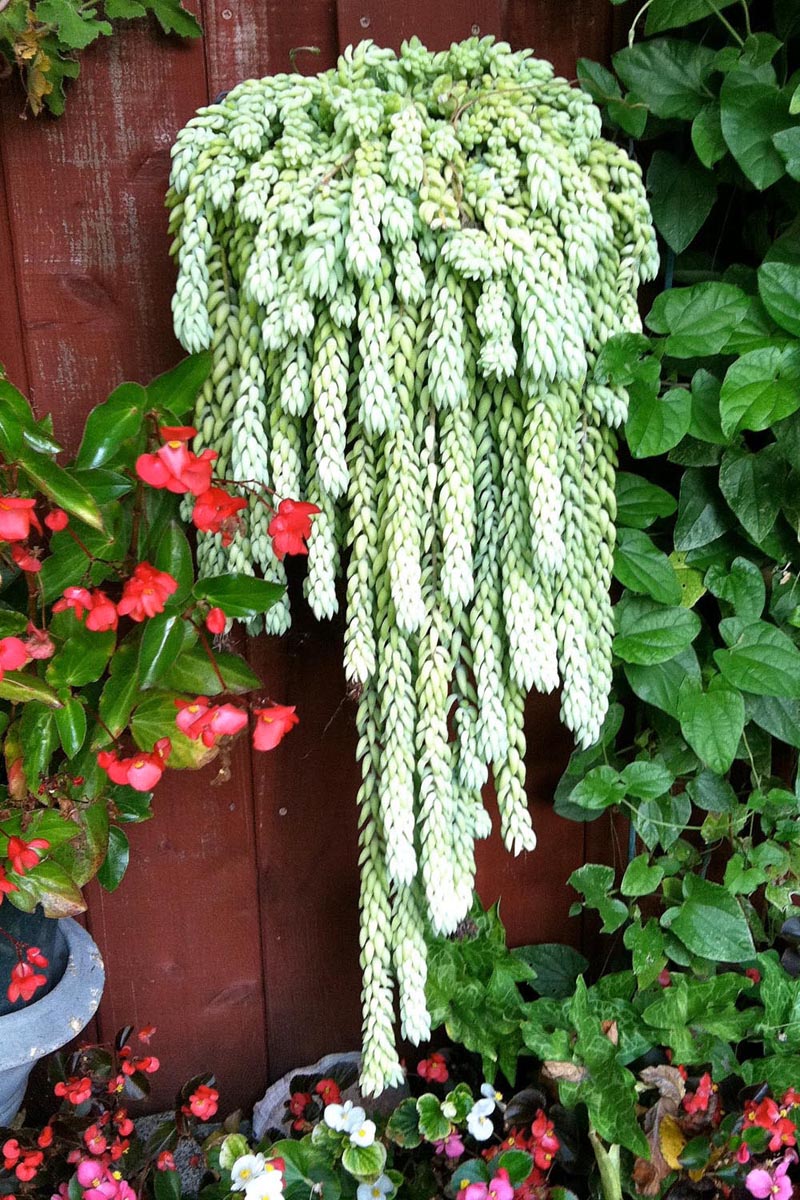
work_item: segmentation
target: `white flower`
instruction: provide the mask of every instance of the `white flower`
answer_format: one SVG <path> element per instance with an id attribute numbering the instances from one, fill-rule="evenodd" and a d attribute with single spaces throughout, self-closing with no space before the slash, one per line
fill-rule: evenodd
<path id="1" fill-rule="evenodd" d="M 491 1106 L 482 1110 L 487 1115 L 494 1111 L 495 1106 L 500 1107 L 502 1111 L 504 1107 L 502 1103 L 503 1098 L 502 1093 L 496 1090 L 492 1084 L 488 1083 L 484 1083 L 481 1087 L 481 1094 L 484 1100 L 477 1103 L 484 1104 L 488 1101 L 491 1101 Z"/>
<path id="2" fill-rule="evenodd" d="M 383 1173 L 374 1183 L 363 1183 L 358 1186 L 356 1194 L 356 1200 L 380 1200 L 394 1192 L 394 1186 L 390 1178 Z"/>
<path id="3" fill-rule="evenodd" d="M 253 1178 L 245 1185 L 245 1200 L 276 1200 L 283 1195 L 283 1180 L 280 1171 L 273 1167 L 265 1167 L 264 1173 Z"/>
<path id="4" fill-rule="evenodd" d="M 370 1120 L 362 1120 L 360 1124 L 348 1128 L 351 1144 L 365 1148 L 370 1146 L 374 1143 L 376 1130 L 376 1126 L 374 1122 Z"/>
<path id="5" fill-rule="evenodd" d="M 332 1129 L 339 1132 L 350 1132 L 364 1122 L 366 1115 L 364 1109 L 354 1105 L 352 1101 L 346 1101 L 343 1105 L 337 1104 L 330 1104 L 325 1107 L 324 1114 L 324 1121 Z"/>
<path id="6" fill-rule="evenodd" d="M 470 1134 L 478 1141 L 485 1141 L 493 1134 L 493 1122 L 485 1115 L 476 1111 L 477 1107 L 470 1112 L 467 1118 L 467 1128 Z"/>
<path id="7" fill-rule="evenodd" d="M 236 1159 L 231 1170 L 231 1187 L 233 1191 L 242 1191 L 250 1181 L 264 1173 L 265 1164 L 265 1155 L 246 1154 Z"/>

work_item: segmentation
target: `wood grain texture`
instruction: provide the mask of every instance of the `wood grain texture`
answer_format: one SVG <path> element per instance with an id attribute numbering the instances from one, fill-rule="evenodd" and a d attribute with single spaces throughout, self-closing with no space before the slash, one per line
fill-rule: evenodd
<path id="1" fill-rule="evenodd" d="M 167 255 L 166 219 L 163 207 L 171 144 L 180 127 L 207 95 L 202 45 L 161 38 L 147 22 L 132 22 L 113 38 L 99 42 L 84 54 L 81 77 L 70 89 L 66 113 L 59 119 L 18 120 L 19 94 L 6 82 L 0 102 L 0 133 L 13 234 L 18 289 L 32 396 L 39 412 L 56 412 L 61 436 L 74 443 L 84 413 L 123 378 L 145 380 L 180 357 L 171 332 L 169 301 L 174 273 Z"/>
<path id="2" fill-rule="evenodd" d="M 26 392 L 29 384 L 21 317 L 12 227 L 8 210 L 2 140 L 0 140 L 0 296 L 0 360 L 11 383 Z"/>
<path id="3" fill-rule="evenodd" d="M 283 0 L 261 0 L 260 4 L 248 0 L 206 0 L 205 42 L 210 94 L 212 98 L 246 78 L 297 70 L 304 74 L 313 74 L 332 65 L 338 53 L 335 0 L 296 0 L 289 11 Z M 295 54 L 293 69 L 291 52 L 302 46 L 306 49 Z M 308 47 L 314 47 L 319 53 L 309 52 Z"/>
<path id="4" fill-rule="evenodd" d="M 415 35 L 431 50 L 446 49 L 453 42 L 475 35 L 503 35 L 504 0 L 460 0 L 455 4 L 450 0 L 408 0 L 390 3 L 385 0 L 337 0 L 339 39 L 342 46 L 368 38 L 380 45 L 398 49 L 401 41 Z"/>

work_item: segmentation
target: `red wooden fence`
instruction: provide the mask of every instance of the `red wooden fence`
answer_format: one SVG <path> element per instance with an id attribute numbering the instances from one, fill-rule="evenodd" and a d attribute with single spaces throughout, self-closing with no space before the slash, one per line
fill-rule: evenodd
<path id="1" fill-rule="evenodd" d="M 213 787 L 214 767 L 194 777 L 176 776 L 158 791 L 155 820 L 132 831 L 133 867 L 116 895 L 92 888 L 88 923 L 105 956 L 109 980 L 96 1026 L 105 1039 L 126 1021 L 158 1024 L 156 1051 L 165 1063 L 155 1100 L 166 1100 L 181 1080 L 204 1068 L 216 1070 L 227 1108 L 255 1100 L 267 1081 L 324 1052 L 357 1046 L 359 1039 L 354 719 L 341 668 L 341 624 L 317 625 L 298 602 L 296 627 L 286 639 L 255 643 L 248 652 L 274 699 L 298 704 L 302 723 L 278 751 L 252 759 L 242 744 L 227 783 Z M 147 380 L 181 357 L 171 331 L 169 302 L 173 283 L 163 208 L 171 142 L 195 109 L 243 77 L 290 69 L 289 51 L 296 46 L 318 46 L 320 56 L 297 54 L 297 69 L 311 72 L 332 64 L 340 48 L 366 37 L 390 46 L 415 33 L 434 49 L 471 34 L 495 34 L 552 60 L 560 72 L 573 77 L 577 55 L 607 60 L 614 34 L 608 0 L 260 0 L 202 0 L 203 40 L 187 43 L 163 37 L 145 23 L 136 21 L 86 52 L 63 118 L 20 119 L 23 98 L 12 80 L 0 85 L 0 354 L 12 381 L 29 392 L 39 412 L 53 411 L 59 435 L 74 444 L 84 413 L 122 379 Z M 564 879 L 589 855 L 608 853 L 608 827 L 571 825 L 552 816 L 550 797 L 571 746 L 558 722 L 556 702 L 534 698 L 528 707 L 529 790 L 542 849 L 514 862 L 494 838 L 480 850 L 480 887 L 485 902 L 500 897 L 511 942 L 558 939 L 580 942 L 581 928 L 566 918 L 571 896 Z"/>

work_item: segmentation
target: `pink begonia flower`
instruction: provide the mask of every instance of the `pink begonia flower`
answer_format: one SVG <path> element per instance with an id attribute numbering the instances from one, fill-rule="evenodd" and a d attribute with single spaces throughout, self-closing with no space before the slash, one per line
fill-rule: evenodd
<path id="1" fill-rule="evenodd" d="M 459 1196 L 463 1196 L 463 1200 L 513 1200 L 514 1190 L 509 1178 L 508 1171 L 504 1168 L 500 1168 L 489 1183 L 477 1182 L 468 1185 Z"/>
<path id="2" fill-rule="evenodd" d="M 793 1184 L 786 1174 L 792 1162 L 797 1161 L 797 1156 L 793 1154 L 787 1154 L 777 1166 L 772 1173 L 760 1167 L 749 1172 L 745 1181 L 746 1189 L 758 1200 L 791 1200 L 793 1192 Z"/>
<path id="3" fill-rule="evenodd" d="M 103 1163 L 94 1159 L 86 1159 L 79 1163 L 76 1172 L 78 1182 L 83 1190 L 83 1200 L 114 1200 L 118 1191 L 117 1181 L 111 1176 Z"/>
<path id="4" fill-rule="evenodd" d="M 460 1158 L 465 1149 L 463 1142 L 458 1132 L 451 1132 L 445 1139 L 435 1142 L 435 1152 L 453 1160 Z"/>

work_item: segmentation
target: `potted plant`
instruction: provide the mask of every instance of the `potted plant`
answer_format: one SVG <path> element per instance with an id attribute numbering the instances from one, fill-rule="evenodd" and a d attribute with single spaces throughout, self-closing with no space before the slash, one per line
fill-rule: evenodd
<path id="1" fill-rule="evenodd" d="M 103 979 L 102 962 L 89 936 L 69 919 L 86 908 L 81 889 L 94 876 L 110 891 L 120 883 L 130 853 L 124 826 L 150 817 L 152 791 L 166 768 L 197 769 L 223 753 L 249 725 L 248 707 L 228 698 L 258 691 L 262 684 L 240 657 L 211 644 L 232 618 L 251 619 L 268 609 L 282 593 L 275 584 L 232 573 L 196 581 L 192 551 L 179 510 L 184 501 L 195 526 L 226 541 L 244 520 L 243 509 L 272 501 L 256 484 L 248 485 L 248 500 L 228 492 L 213 479 L 215 452 L 192 453 L 193 429 L 182 425 L 209 368 L 206 356 L 196 356 L 146 387 L 125 383 L 89 414 L 77 455 L 62 466 L 50 418 L 37 419 L 23 395 L 0 379 L 0 733 L 3 739 L 0 852 L 0 1124 L 12 1116 L 34 1060 L 73 1038 L 98 1006 Z M 315 507 L 284 499 L 268 525 L 278 554 L 302 552 Z M 254 747 L 271 750 L 298 719 L 293 708 L 263 699 L 253 697 Z"/>

